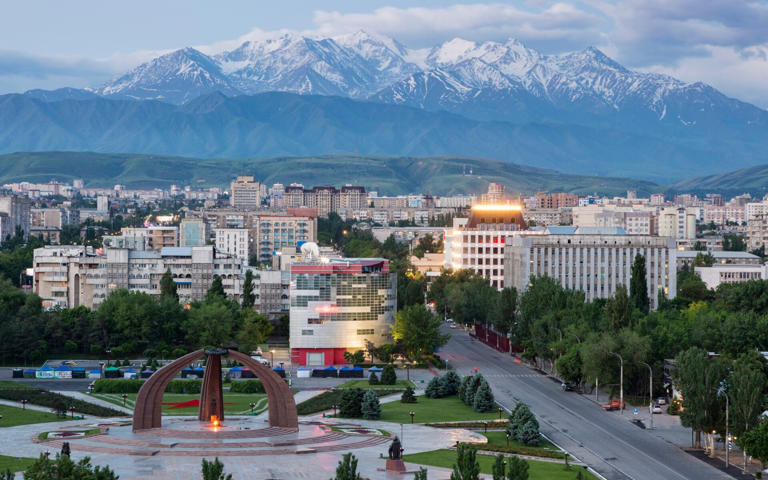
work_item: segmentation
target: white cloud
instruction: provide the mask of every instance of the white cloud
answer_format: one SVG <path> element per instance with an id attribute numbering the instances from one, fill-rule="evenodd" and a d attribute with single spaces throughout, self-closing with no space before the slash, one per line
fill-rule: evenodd
<path id="1" fill-rule="evenodd" d="M 461 37 L 477 41 L 500 40 L 510 37 L 517 38 L 538 48 L 561 50 L 573 50 L 578 45 L 596 44 L 602 42 L 602 34 L 600 30 L 604 23 L 604 18 L 565 2 L 557 2 L 541 8 L 527 10 L 506 4 L 475 4 L 457 5 L 441 8 L 414 7 L 410 8 L 382 7 L 368 13 L 347 13 L 319 10 L 314 13 L 314 20 L 317 26 L 316 33 L 329 36 L 354 31 L 361 29 L 393 37 L 412 47 L 430 46 L 457 37 Z"/>

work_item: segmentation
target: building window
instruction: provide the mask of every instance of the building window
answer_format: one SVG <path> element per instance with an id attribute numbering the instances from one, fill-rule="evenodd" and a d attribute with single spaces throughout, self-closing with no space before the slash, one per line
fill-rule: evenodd
<path id="1" fill-rule="evenodd" d="M 305 336 L 312 336 L 313 334 L 313 330 L 311 329 L 303 329 L 301 332 L 302 335 Z"/>
<path id="2" fill-rule="evenodd" d="M 357 329 L 357 335 L 373 335 L 374 333 L 374 329 Z"/>

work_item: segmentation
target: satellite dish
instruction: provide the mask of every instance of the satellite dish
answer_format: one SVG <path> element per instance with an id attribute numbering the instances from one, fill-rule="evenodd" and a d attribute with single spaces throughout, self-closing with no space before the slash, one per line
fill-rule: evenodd
<path id="1" fill-rule="evenodd" d="M 318 258 L 320 255 L 319 248 L 317 243 L 311 242 L 306 242 L 300 246 L 301 255 L 308 258 Z"/>

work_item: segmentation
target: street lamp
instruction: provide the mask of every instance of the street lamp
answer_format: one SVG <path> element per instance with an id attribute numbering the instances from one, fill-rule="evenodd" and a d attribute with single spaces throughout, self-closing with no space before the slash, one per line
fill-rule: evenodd
<path id="1" fill-rule="evenodd" d="M 336 413 L 337 405 L 335 404 L 332 405 L 333 411 L 334 416 L 336 416 Z"/>
<path id="2" fill-rule="evenodd" d="M 409 413 L 411 420 L 411 424 L 415 423 L 414 422 L 415 411 L 414 413 L 414 411 L 410 411 Z"/>
<path id="3" fill-rule="evenodd" d="M 498 407 L 499 419 L 500 420 L 502 419 L 502 415 L 503 411 L 502 407 Z"/>
<path id="4" fill-rule="evenodd" d="M 624 405 L 623 396 L 623 359 L 618 353 L 612 352 L 607 352 L 611 355 L 618 357 L 620 361 L 620 412 L 623 416 Z"/>
<path id="5" fill-rule="evenodd" d="M 25 411 L 25 406 L 28 401 L 29 400 L 23 399 L 21 401 L 23 411 L 24 409 Z"/>
<path id="6" fill-rule="evenodd" d="M 510 433 L 508 432 L 506 432 L 506 444 L 507 448 L 509 447 L 510 435 Z"/>
<path id="7" fill-rule="evenodd" d="M 645 362 L 638 362 L 644 365 L 649 368 L 649 395 L 650 401 L 649 405 L 650 421 L 650 429 L 653 429 L 654 416 L 653 409 L 653 374 L 651 366 Z"/>
<path id="8" fill-rule="evenodd" d="M 274 349 L 272 349 L 271 351 L 270 349 L 271 361 L 270 366 L 273 367 L 274 365 Z"/>
<path id="9" fill-rule="evenodd" d="M 70 410 L 72 419 L 74 419 L 75 407 L 73 406 L 71 406 L 69 410 Z"/>
<path id="10" fill-rule="evenodd" d="M 249 405 L 251 410 L 251 415 L 253 415 L 255 406 L 256 404 L 253 402 L 252 401 Z"/>
<path id="11" fill-rule="evenodd" d="M 126 407 L 127 394 L 123 393 L 122 395 L 123 401 L 123 406 Z"/>
<path id="12" fill-rule="evenodd" d="M 410 361 L 408 361 L 405 363 L 407 374 L 407 381 L 410 381 Z"/>

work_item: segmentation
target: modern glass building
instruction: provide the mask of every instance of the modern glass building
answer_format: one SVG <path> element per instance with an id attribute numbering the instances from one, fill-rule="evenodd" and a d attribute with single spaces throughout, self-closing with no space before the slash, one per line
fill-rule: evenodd
<path id="1" fill-rule="evenodd" d="M 324 365 L 345 363 L 344 352 L 365 349 L 367 340 L 376 345 L 389 342 L 396 309 L 396 274 L 390 272 L 388 260 L 367 258 L 361 259 L 322 259 L 316 262 L 294 263 L 291 267 L 290 302 L 290 333 L 291 359 L 294 364 L 305 365 Z"/>

